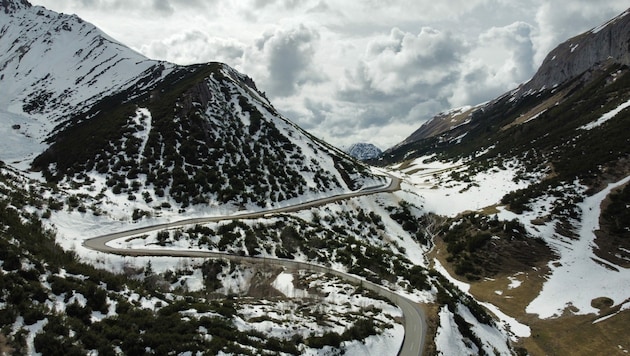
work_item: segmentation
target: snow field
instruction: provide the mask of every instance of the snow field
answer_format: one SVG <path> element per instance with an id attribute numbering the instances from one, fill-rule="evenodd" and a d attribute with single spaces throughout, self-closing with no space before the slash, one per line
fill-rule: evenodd
<path id="1" fill-rule="evenodd" d="M 405 179 L 402 189 L 412 191 L 421 196 L 424 201 L 423 205 L 426 210 L 437 214 L 452 217 L 465 211 L 475 211 L 499 203 L 502 197 L 511 191 L 524 188 L 530 185 L 533 181 L 520 179 L 515 183 L 515 179 L 518 175 L 519 162 L 515 161 L 506 162 L 504 169 L 494 168 L 471 175 L 468 182 L 454 180 L 450 174 L 466 174 L 468 169 L 464 161 L 450 162 L 430 161 L 434 156 L 424 156 L 416 159 L 401 170 Z M 394 170 L 400 167 L 394 166 Z"/>
<path id="2" fill-rule="evenodd" d="M 539 230 L 537 235 L 543 237 L 548 244 L 554 248 L 560 257 L 558 261 L 552 261 L 549 265 L 551 272 L 540 293 L 527 307 L 526 312 L 538 314 L 540 318 L 548 318 L 560 316 L 567 307 L 571 307 L 572 312 L 576 314 L 598 314 L 598 309 L 591 306 L 591 300 L 600 297 L 607 297 L 612 299 L 616 305 L 625 301 L 630 294 L 630 269 L 619 266 L 613 266 L 616 271 L 606 267 L 593 252 L 595 236 L 593 232 L 599 228 L 600 207 L 601 203 L 612 190 L 629 182 L 630 176 L 615 183 L 609 184 L 607 188 L 596 194 L 585 199 L 579 206 L 582 212 L 581 221 L 579 221 L 579 240 L 558 241 L 554 236 L 552 221 L 544 226 L 533 226 L 529 220 L 531 216 L 524 215 L 520 218 L 526 227 Z M 519 216 L 506 211 L 502 211 L 499 218 L 519 218 Z M 626 304 L 623 308 L 628 309 L 630 305 Z"/>
<path id="3" fill-rule="evenodd" d="M 399 308 L 381 300 L 372 299 L 357 293 L 356 287 L 341 281 L 337 278 L 325 278 L 323 274 L 316 274 L 305 272 L 294 273 L 280 272 L 271 284 L 290 299 L 286 300 L 261 301 L 239 309 L 239 316 L 236 321 L 240 331 L 256 330 L 272 337 L 287 339 L 298 333 L 304 337 L 322 334 L 329 331 L 341 334 L 354 323 L 356 313 L 373 317 L 382 322 L 392 325 L 392 327 L 383 329 L 381 334 L 371 336 L 361 341 L 347 341 L 342 344 L 342 348 L 348 356 L 363 353 L 369 355 L 381 355 L 399 349 L 404 337 L 404 327 L 397 320 L 402 317 L 402 312 Z M 333 350 L 327 347 L 318 350 L 306 347 L 300 352 L 305 355 L 326 355 Z M 295 287 L 295 278 L 299 278 L 308 285 L 310 291 L 317 290 L 316 295 Z M 303 314 L 303 309 L 310 310 L 315 309 L 315 315 L 321 313 L 324 318 L 309 316 L 313 311 Z M 297 299 L 291 297 L 296 295 Z"/>

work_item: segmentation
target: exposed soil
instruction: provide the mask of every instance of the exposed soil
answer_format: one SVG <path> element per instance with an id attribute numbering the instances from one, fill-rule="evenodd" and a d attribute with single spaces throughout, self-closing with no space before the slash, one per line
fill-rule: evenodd
<path id="1" fill-rule="evenodd" d="M 594 249 L 594 253 L 600 258 L 612 264 L 626 268 L 630 268 L 630 231 L 624 234 L 614 233 L 611 222 L 609 221 L 602 215 L 599 220 L 600 225 L 600 229 L 594 232 L 596 236 L 595 243 L 597 247 Z M 611 202 L 610 195 L 602 201 L 601 207 L 601 211 L 604 212 Z M 611 194 L 621 191 L 625 187 L 623 186 L 612 191 Z"/>
<path id="2" fill-rule="evenodd" d="M 281 267 L 272 265 L 252 265 L 251 267 L 257 270 L 251 280 L 251 284 L 246 296 L 257 298 L 264 298 L 283 297 L 283 294 L 271 285 L 278 275 L 283 270 Z"/>

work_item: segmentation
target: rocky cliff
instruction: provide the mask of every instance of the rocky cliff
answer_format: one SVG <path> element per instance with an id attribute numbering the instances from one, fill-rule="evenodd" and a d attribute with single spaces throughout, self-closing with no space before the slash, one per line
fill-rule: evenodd
<path id="1" fill-rule="evenodd" d="M 522 96 L 533 91 L 537 91 L 543 88 L 551 88 L 577 77 L 597 64 L 603 64 L 607 62 L 630 65 L 630 20 L 630 9 L 615 18 L 591 30 L 570 39 L 561 44 L 549 53 L 533 78 L 519 89 L 518 94 Z"/>

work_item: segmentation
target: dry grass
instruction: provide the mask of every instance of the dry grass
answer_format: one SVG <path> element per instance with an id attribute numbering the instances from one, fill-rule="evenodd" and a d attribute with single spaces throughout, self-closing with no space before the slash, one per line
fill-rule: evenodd
<path id="1" fill-rule="evenodd" d="M 630 310 L 619 311 L 619 306 L 612 306 L 612 301 L 607 298 L 597 298 L 593 300 L 592 305 L 600 310 L 599 315 L 575 315 L 568 308 L 563 315 L 557 318 L 547 319 L 539 319 L 537 315 L 525 313 L 526 306 L 539 294 L 549 271 L 545 264 L 534 269 L 513 275 L 499 275 L 494 278 L 472 283 L 464 281 L 471 284 L 470 293 L 478 300 L 492 303 L 498 307 L 506 314 L 529 326 L 531 330 L 531 337 L 520 339 L 514 347 L 524 347 L 530 355 L 628 355 L 630 351 L 630 338 L 627 329 L 630 324 Z M 430 260 L 436 257 L 451 275 L 455 276 L 452 266 L 446 261 L 446 247 L 443 242 L 437 241 L 435 247 L 429 255 Z M 508 277 L 519 280 L 521 284 L 515 288 L 509 287 L 512 282 Z M 595 324 L 592 322 L 605 315 L 614 315 Z"/>
<path id="2" fill-rule="evenodd" d="M 572 315 L 568 314 L 556 319 L 542 319 L 533 318 L 529 324 L 532 331 L 532 337 L 521 340 L 520 344 L 528 350 L 531 355 L 627 355 L 630 350 L 630 337 L 627 329 L 630 324 L 630 310 L 626 310 L 604 321 L 593 324 L 597 317 L 593 315 Z"/>
<path id="3" fill-rule="evenodd" d="M 556 106 L 558 102 L 562 101 L 562 100 L 570 90 L 572 90 L 575 84 L 567 88 L 558 92 L 554 95 L 533 108 L 526 113 L 521 116 L 517 118 L 512 122 L 500 128 L 502 132 L 510 128 L 524 123 L 531 119 L 542 112 L 547 110 L 552 107 Z"/>
<path id="4" fill-rule="evenodd" d="M 436 355 L 437 353 L 436 346 L 434 341 L 436 336 L 439 323 L 438 312 L 439 314 L 439 306 L 435 304 L 422 304 L 421 306 L 424 311 L 427 318 L 426 322 L 427 322 L 426 340 L 425 345 L 423 352 L 423 355 Z"/>

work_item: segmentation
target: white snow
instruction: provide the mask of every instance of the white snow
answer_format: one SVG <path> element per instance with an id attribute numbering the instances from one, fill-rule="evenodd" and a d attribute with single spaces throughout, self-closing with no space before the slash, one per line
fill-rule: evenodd
<path id="1" fill-rule="evenodd" d="M 512 276 L 509 276 L 508 279 L 510 280 L 510 284 L 508 285 L 508 289 L 514 289 L 519 287 L 522 283 L 522 281 Z"/>
<path id="2" fill-rule="evenodd" d="M 344 342 L 343 346 L 345 355 L 364 355 L 368 356 L 372 355 L 377 356 L 392 354 L 395 350 L 399 350 L 404 338 L 404 327 L 399 324 L 394 324 L 393 328 L 385 330 L 382 334 L 371 336 L 361 341 L 356 341 Z"/>
<path id="3" fill-rule="evenodd" d="M 433 268 L 442 275 L 459 289 L 464 292 L 468 293 L 470 289 L 470 284 L 460 281 L 452 277 L 448 272 L 441 264 L 437 259 L 432 260 L 434 264 Z"/>
<path id="4" fill-rule="evenodd" d="M 308 292 L 294 287 L 293 280 L 293 274 L 282 272 L 276 278 L 272 283 L 272 286 L 283 294 L 287 297 L 292 298 L 301 298 L 308 297 Z"/>
<path id="5" fill-rule="evenodd" d="M 47 145 L 42 143 L 58 124 L 69 115 L 85 109 L 106 96 L 131 86 L 143 72 L 154 66 L 163 65 L 165 69 L 162 76 L 171 71 L 174 65 L 150 60 L 129 48 L 114 41 L 96 27 L 73 16 L 58 14 L 38 6 L 11 14 L 0 13 L 3 32 L 0 38 L 0 116 L 2 140 L 0 144 L 0 160 L 9 162 L 20 161 L 27 167 L 36 154 L 41 153 Z M 14 129 L 14 124 L 21 127 Z"/>
<path id="6" fill-rule="evenodd" d="M 479 337 L 482 342 L 482 346 L 488 355 L 496 355 L 497 353 L 500 355 L 512 355 L 508 346 L 506 336 L 499 331 L 499 329 L 483 323 L 479 323 L 469 310 L 469 309 L 461 304 L 457 304 L 457 311 L 471 326 L 472 331 Z"/>
<path id="7" fill-rule="evenodd" d="M 604 190 L 592 196 L 588 197 L 579 205 L 582 211 L 582 221 L 580 222 L 579 239 L 570 241 L 566 244 L 558 243 L 553 244 L 561 258 L 549 264 L 551 272 L 540 293 L 526 308 L 527 313 L 538 314 L 540 318 L 548 318 L 561 315 L 566 308 L 570 306 L 573 313 L 580 314 L 598 313 L 598 309 L 591 306 L 591 300 L 600 297 L 607 297 L 613 300 L 615 304 L 622 303 L 630 294 L 630 269 L 619 266 L 613 266 L 617 271 L 612 270 L 595 261 L 602 261 L 593 253 L 595 235 L 594 231 L 599 229 L 600 204 L 614 188 L 621 186 L 630 181 L 630 176 L 609 185 Z"/>
<path id="8" fill-rule="evenodd" d="M 430 161 L 432 156 L 418 158 L 403 168 L 399 165 L 391 168 L 399 169 L 400 175 L 405 178 L 402 189 L 412 191 L 422 196 L 424 200 L 424 208 L 430 212 L 451 217 L 466 211 L 473 211 L 497 204 L 506 193 L 529 186 L 533 181 L 524 179 L 514 182 L 520 164 L 516 161 L 507 162 L 502 169 L 496 168 L 470 175 L 469 181 L 454 180 L 450 174 L 468 175 L 468 167 L 464 161 L 450 162 Z"/>
<path id="9" fill-rule="evenodd" d="M 590 130 L 600 126 L 606 122 L 612 119 L 616 116 L 622 111 L 628 107 L 630 107 L 630 99 L 609 112 L 604 114 L 597 120 L 582 126 L 578 127 L 578 129 L 586 130 Z"/>
<path id="10" fill-rule="evenodd" d="M 48 322 L 48 318 L 40 320 L 31 325 L 24 325 L 24 320 L 22 316 L 19 316 L 13 326 L 13 330 L 17 330 L 20 328 L 27 330 L 26 341 L 27 353 L 31 355 L 36 355 L 35 351 L 34 340 L 35 336 L 45 327 Z"/>
<path id="11" fill-rule="evenodd" d="M 448 310 L 447 306 L 443 306 L 440 310 L 439 315 L 440 321 L 438 330 L 435 339 L 436 348 L 441 354 L 446 356 L 455 355 L 461 356 L 466 355 L 476 355 L 478 350 L 472 350 L 468 348 L 464 342 L 464 338 L 459 331 L 452 314 Z"/>
<path id="12" fill-rule="evenodd" d="M 514 318 L 509 316 L 504 313 L 497 307 L 490 303 L 484 302 L 479 302 L 479 304 L 483 306 L 492 312 L 500 321 L 511 332 L 518 337 L 527 337 L 531 336 L 531 329 L 526 325 L 521 323 Z"/>

